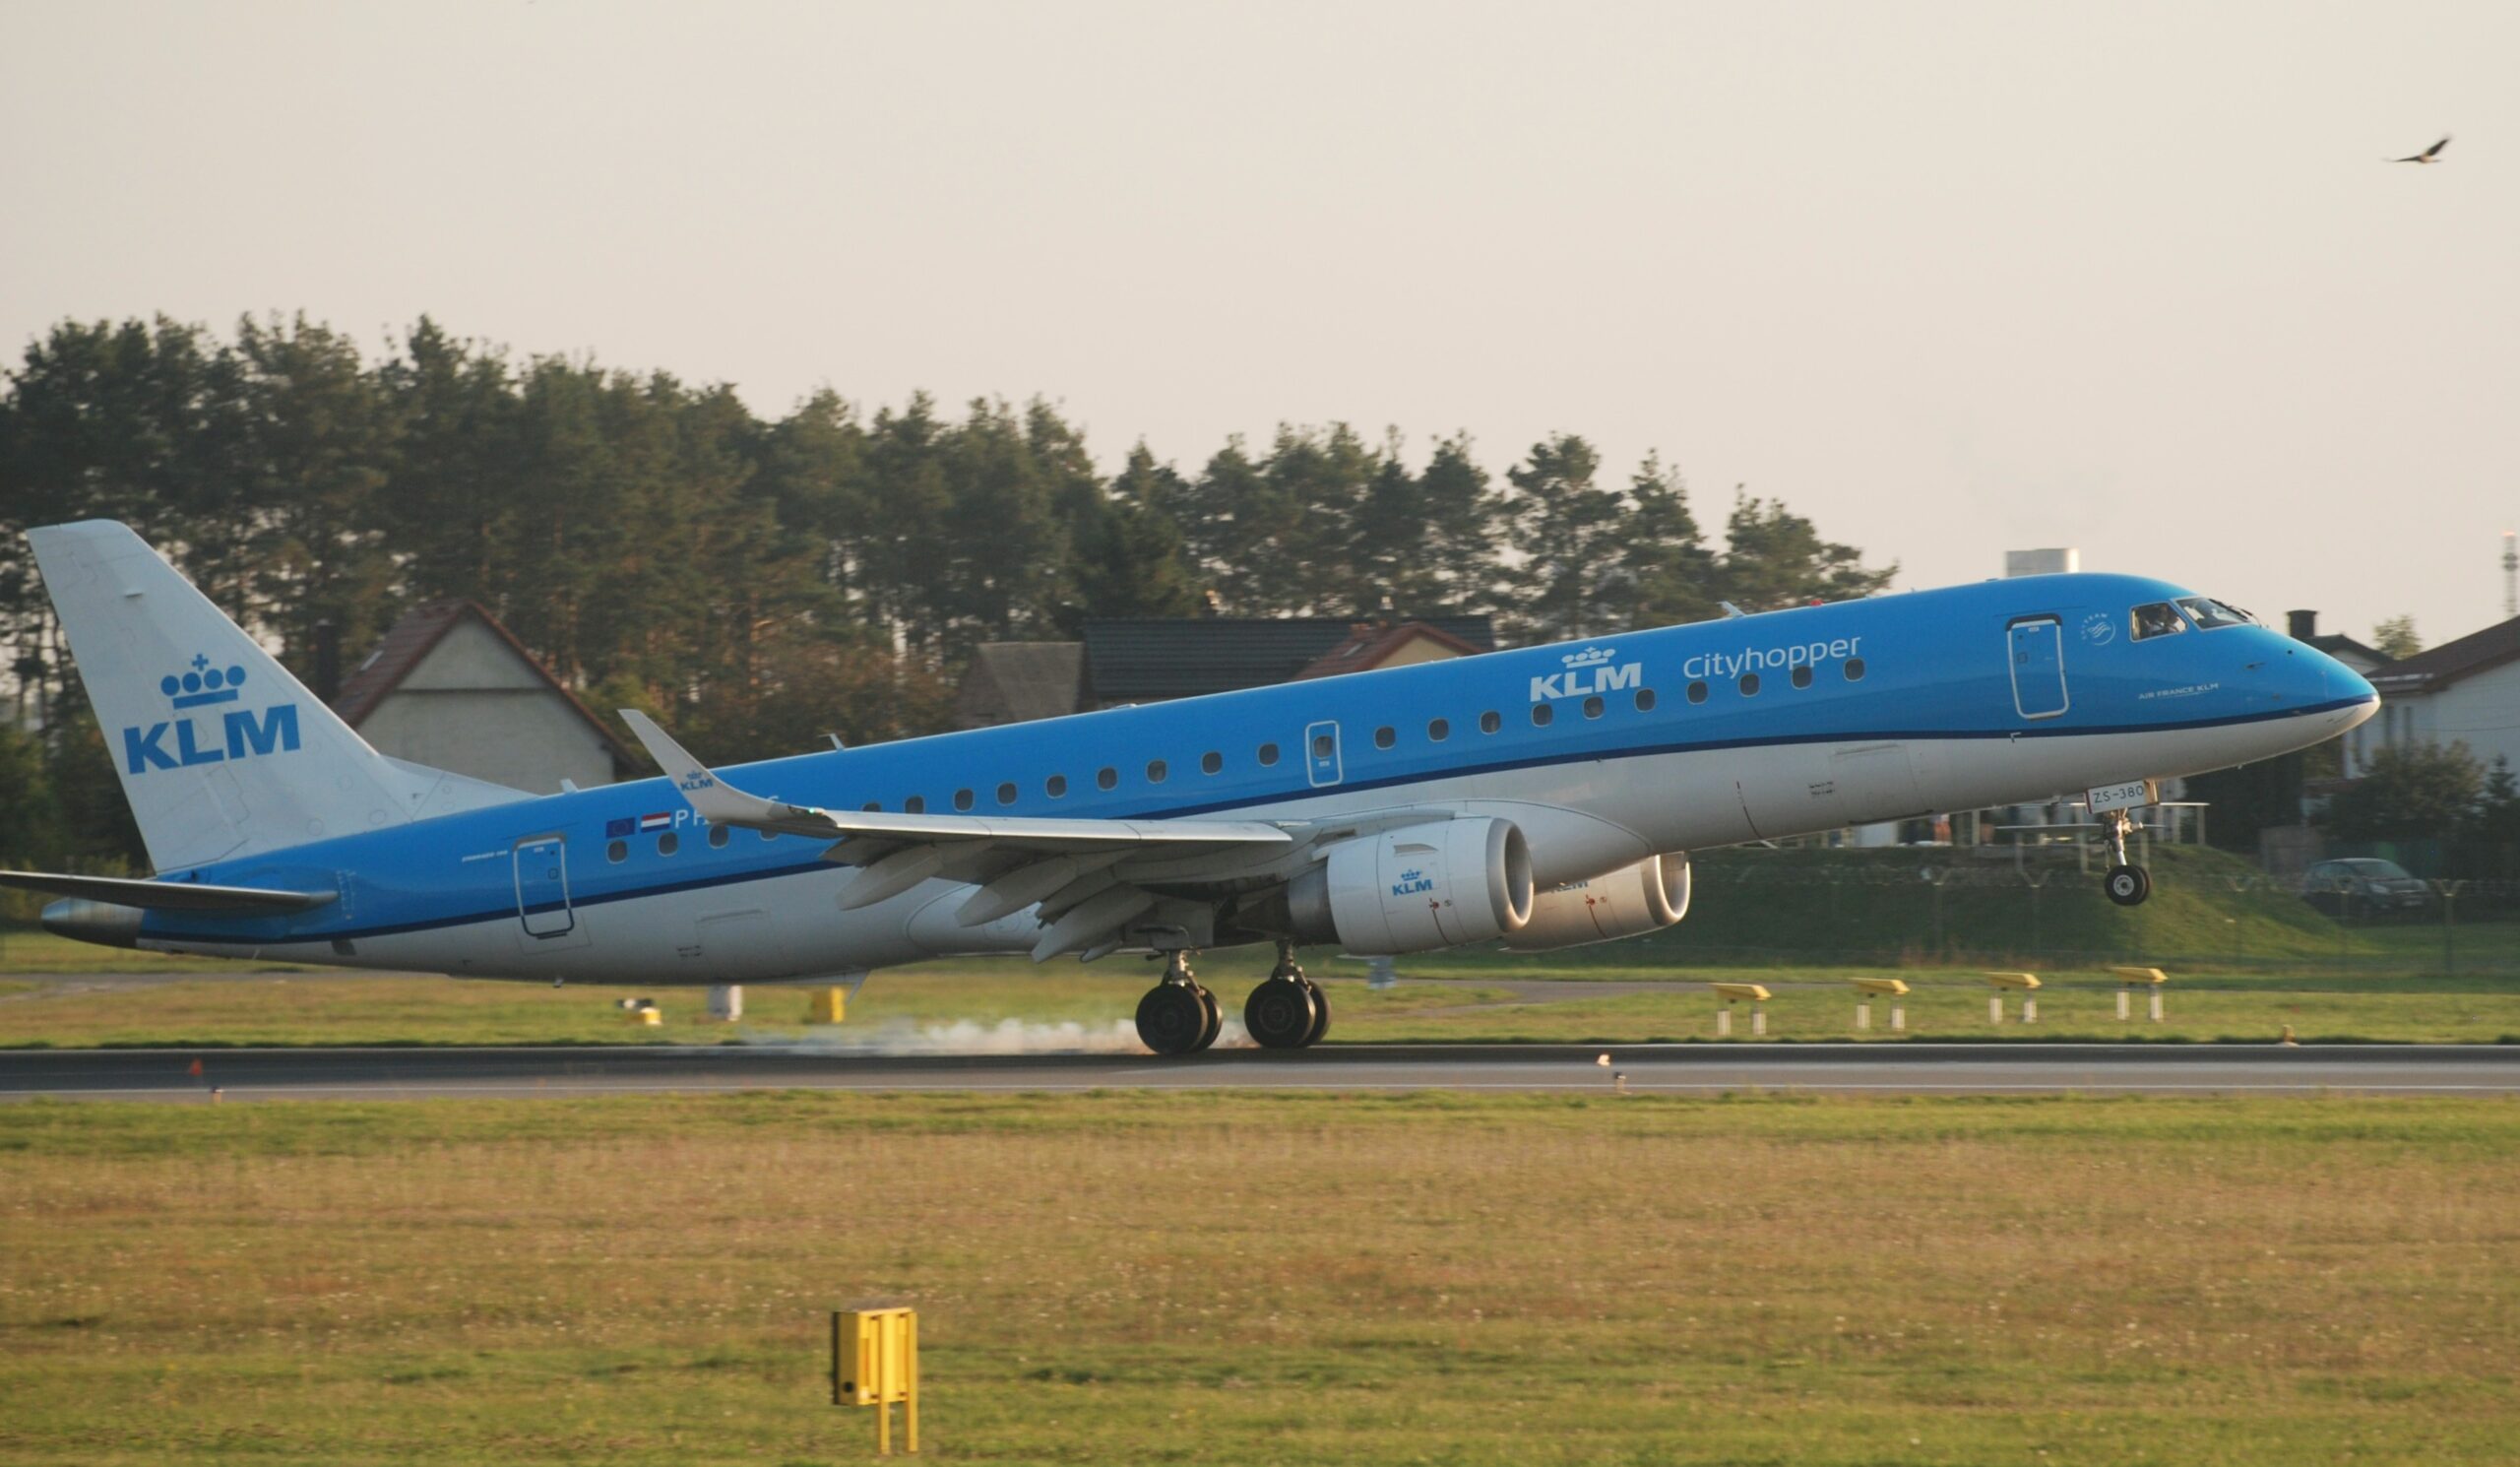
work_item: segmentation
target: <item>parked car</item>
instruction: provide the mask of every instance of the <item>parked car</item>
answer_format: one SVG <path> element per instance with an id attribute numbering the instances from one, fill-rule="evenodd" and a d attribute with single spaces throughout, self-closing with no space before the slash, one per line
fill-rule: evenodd
<path id="1" fill-rule="evenodd" d="M 2427 884 L 2395 862 L 2376 858 L 2352 858 L 2324 861 L 2311 865 L 2304 874 L 2303 898 L 2330 916 L 2361 917 L 2421 912 L 2430 908 L 2435 896 Z"/>

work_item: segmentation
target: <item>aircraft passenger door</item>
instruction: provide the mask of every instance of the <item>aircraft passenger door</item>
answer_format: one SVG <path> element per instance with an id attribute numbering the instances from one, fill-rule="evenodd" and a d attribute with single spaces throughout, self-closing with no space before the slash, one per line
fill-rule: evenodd
<path id="1" fill-rule="evenodd" d="M 2033 720 L 2051 718 L 2066 712 L 2069 702 L 2062 660 L 2061 620 L 2049 615 L 2017 620 L 2007 627 L 2014 700 L 2020 717 Z"/>
<path id="2" fill-rule="evenodd" d="M 519 916 L 525 935 L 541 943 L 559 939 L 559 945 L 573 945 L 585 939 L 577 930 L 567 880 L 565 839 L 557 834 L 521 839 L 513 849 L 513 869 Z"/>
<path id="3" fill-rule="evenodd" d="M 1335 786 L 1342 782 L 1343 770 L 1338 723 L 1325 721 L 1311 724 L 1305 729 L 1305 749 L 1309 784 L 1315 788 Z"/>

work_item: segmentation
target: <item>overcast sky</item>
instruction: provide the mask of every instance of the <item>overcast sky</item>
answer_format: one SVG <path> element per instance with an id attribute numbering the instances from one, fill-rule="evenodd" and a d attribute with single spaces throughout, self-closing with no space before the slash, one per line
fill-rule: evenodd
<path id="1" fill-rule="evenodd" d="M 1466 427 L 1497 469 L 1550 429 L 1591 435 L 1618 472 L 1658 447 L 1718 521 L 1736 483 L 1782 499 L 1922 587 L 1994 574 L 2006 547 L 2078 544 L 2087 567 L 2157 572 L 2268 613 L 2311 606 L 2354 634 L 2403 610 L 2435 642 L 2500 617 L 2499 537 L 2520 511 L 2520 5 L 1209 5 L 0 4 L 0 328 L 8 356 L 59 319 L 165 314 L 228 328 L 239 313 L 299 309 L 379 345 L 424 311 L 465 336 L 732 384 L 765 415 L 825 383 L 860 404 L 1046 395 L 1085 424 L 1106 465 L 1140 437 L 1190 471 L 1233 431 L 1264 440 L 1279 420 L 1401 426 L 1419 457 L 1430 435 Z M 2455 132 L 2439 166 L 2381 164 Z"/>

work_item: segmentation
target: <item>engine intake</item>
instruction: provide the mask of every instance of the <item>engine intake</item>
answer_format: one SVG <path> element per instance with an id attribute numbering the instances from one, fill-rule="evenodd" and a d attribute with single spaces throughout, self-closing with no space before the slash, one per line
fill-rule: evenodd
<path id="1" fill-rule="evenodd" d="M 1325 860 L 1292 880 L 1285 894 L 1287 923 L 1299 941 L 1336 941 L 1346 950 L 1362 956 L 1420 952 L 1498 938 L 1519 930 L 1533 914 L 1534 892 L 1529 852 L 1521 831 L 1512 822 L 1494 818 L 1467 818 L 1412 825 L 1330 846 Z"/>
<path id="2" fill-rule="evenodd" d="M 1685 915 L 1690 901 L 1690 867 L 1686 854 L 1657 855 L 1600 877 L 1566 883 L 1535 895 L 1530 922 L 1505 936 L 1506 945 L 1514 951 L 1530 952 L 1596 943 L 1634 935 L 1677 924 Z"/>

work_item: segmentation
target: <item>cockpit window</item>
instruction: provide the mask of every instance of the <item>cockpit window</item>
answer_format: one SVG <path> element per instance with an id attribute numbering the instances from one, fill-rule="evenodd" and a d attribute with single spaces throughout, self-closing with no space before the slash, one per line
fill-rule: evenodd
<path id="1" fill-rule="evenodd" d="M 2156 603 L 2135 606 L 2131 613 L 2133 640 L 2141 640 L 2182 632 L 2187 628 L 2177 609 L 2171 603 Z"/>
<path id="2" fill-rule="evenodd" d="M 2179 599 L 2178 606 L 2186 611 L 2200 629 L 2208 631 L 2232 626 L 2254 624 L 2254 618 L 2248 613 L 2210 598 L 2192 597 Z"/>

